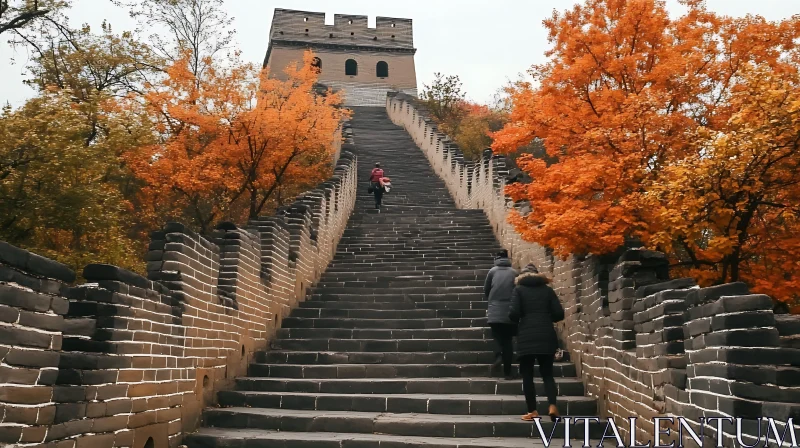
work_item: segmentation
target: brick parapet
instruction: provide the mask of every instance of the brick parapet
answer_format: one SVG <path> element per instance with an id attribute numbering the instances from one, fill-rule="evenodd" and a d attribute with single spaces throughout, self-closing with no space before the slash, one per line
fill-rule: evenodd
<path id="1" fill-rule="evenodd" d="M 82 274 L 88 283 L 72 287 L 76 274 L 65 266 L 0 241 L 0 446 L 104 447 L 145 447 L 178 447 L 184 434 L 198 426 L 202 409 L 216 400 L 216 391 L 231 386 L 236 376 L 243 375 L 257 352 L 266 349 L 281 320 L 317 280 L 334 253 L 355 204 L 357 163 L 351 138 L 346 138 L 331 179 L 301 196 L 280 215 L 255 219 L 242 228 L 227 222 L 220 225 L 206 238 L 174 222 L 153 233 L 147 256 L 147 278 L 111 265 L 88 265 Z M 345 123 L 343 135 L 352 135 Z"/>
<path id="2" fill-rule="evenodd" d="M 552 284 L 565 309 L 565 320 L 558 327 L 561 338 L 585 385 L 586 394 L 598 398 L 598 410 L 604 417 L 613 418 L 627 441 L 630 416 L 641 418 L 635 437 L 640 444 L 655 439 L 654 417 L 687 417 L 695 431 L 700 431 L 700 417 L 742 416 L 743 442 L 751 445 L 759 432 L 755 417 L 772 417 L 781 422 L 794 417 L 796 433 L 800 427 L 800 323 L 798 316 L 775 316 L 770 297 L 750 294 L 745 284 L 737 283 L 699 289 L 691 279 L 671 279 L 664 254 L 638 249 L 602 257 L 593 255 L 555 258 L 549 249 L 524 240 L 506 219 L 513 208 L 523 215 L 531 212 L 529 203 L 514 203 L 504 194 L 507 171 L 504 158 L 487 150 L 480 161 L 468 164 L 452 141 L 439 131 L 417 99 L 397 92 L 387 95 L 386 110 L 394 123 L 405 128 L 429 160 L 436 173 L 443 179 L 459 208 L 482 209 L 489 219 L 499 242 L 510 251 L 514 266 L 521 267 L 531 262 L 554 280 Z M 715 424 L 707 424 L 702 428 L 711 438 L 731 447 L 735 443 L 736 425 L 726 423 L 722 435 L 716 434 Z M 672 434 L 661 441 L 675 440 L 678 426 L 671 426 Z M 683 443 L 691 443 L 684 430 Z"/>

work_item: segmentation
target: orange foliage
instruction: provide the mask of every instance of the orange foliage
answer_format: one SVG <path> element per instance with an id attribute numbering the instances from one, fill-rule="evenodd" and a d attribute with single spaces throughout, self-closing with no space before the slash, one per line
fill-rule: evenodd
<path id="1" fill-rule="evenodd" d="M 679 222 L 685 213 L 681 197 L 675 196 L 665 205 L 667 212 L 652 213 L 653 204 L 642 198 L 651 186 L 660 184 L 665 169 L 697 154 L 700 129 L 723 132 L 737 126 L 731 121 L 746 105 L 734 99 L 737 90 L 750 81 L 742 74 L 752 63 L 766 68 L 777 77 L 790 76 L 797 72 L 800 17 L 772 23 L 758 16 L 735 18 L 720 16 L 707 10 L 701 0 L 682 0 L 688 11 L 683 15 L 671 20 L 662 0 L 590 0 L 544 21 L 552 46 L 547 63 L 530 69 L 535 81 L 519 83 L 511 94 L 512 109 L 508 125 L 494 135 L 493 150 L 510 153 L 540 137 L 550 157 L 557 160 L 550 166 L 530 156 L 522 156 L 518 163 L 533 179 L 533 183 L 509 185 L 508 192 L 515 200 L 530 200 L 534 212 L 526 216 L 513 215 L 511 219 L 525 238 L 551 247 L 558 253 L 606 253 L 616 249 L 628 238 L 638 238 L 685 261 L 685 245 L 669 229 L 668 218 Z M 722 275 L 724 260 L 735 248 L 722 246 L 695 266 L 713 270 L 713 281 L 731 280 L 731 267 Z M 699 232 L 713 227 L 715 218 L 707 215 L 693 224 Z M 680 248 L 672 247 L 674 236 Z"/>
<path id="2" fill-rule="evenodd" d="M 731 97 L 730 104 L 735 111 L 724 130 L 699 129 L 693 141 L 691 153 L 665 167 L 658 179 L 648 186 L 642 201 L 651 211 L 653 225 L 649 241 L 654 245 L 669 247 L 678 242 L 676 250 L 684 254 L 690 274 L 706 282 L 745 279 L 757 290 L 790 302 L 800 289 L 800 177 L 800 78 L 794 75 L 777 75 L 767 67 L 747 67 Z"/>
<path id="3" fill-rule="evenodd" d="M 238 222 L 257 217 L 269 204 L 278 205 L 287 195 L 313 186 L 325 179 L 332 169 L 331 157 L 339 125 L 347 112 L 340 108 L 340 97 L 330 92 L 322 96 L 313 90 L 318 75 L 311 66 L 312 55 L 307 51 L 302 66 L 293 64 L 286 68 L 286 81 L 270 78 L 265 70 L 257 71 L 251 65 L 234 63 L 231 68 L 224 69 L 213 65 L 198 79 L 192 74 L 187 57 L 170 67 L 163 85 L 150 89 L 145 98 L 164 138 L 160 144 L 142 148 L 128 156 L 132 171 L 147 184 L 143 191 L 154 217 L 167 211 L 191 221 L 204 233 L 218 220 L 227 219 Z"/>

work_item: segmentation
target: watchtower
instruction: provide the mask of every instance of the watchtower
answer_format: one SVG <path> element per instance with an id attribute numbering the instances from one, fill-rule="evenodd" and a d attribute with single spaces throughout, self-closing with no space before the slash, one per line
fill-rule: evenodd
<path id="1" fill-rule="evenodd" d="M 375 28 L 369 27 L 368 16 L 335 14 L 333 25 L 325 25 L 325 13 L 275 9 L 270 34 L 270 39 L 264 65 L 270 72 L 270 76 L 284 77 L 283 69 L 290 63 L 302 61 L 304 51 L 310 49 L 314 52 L 320 72 L 319 83 L 337 90 L 343 90 L 345 95 L 344 104 L 350 106 L 385 106 L 387 91 L 400 91 L 416 96 L 417 86 L 414 58 L 412 19 L 377 17 Z"/>

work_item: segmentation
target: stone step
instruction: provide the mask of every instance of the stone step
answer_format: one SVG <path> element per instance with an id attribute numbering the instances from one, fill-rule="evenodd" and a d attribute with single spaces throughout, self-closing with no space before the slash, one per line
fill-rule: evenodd
<path id="1" fill-rule="evenodd" d="M 477 394 L 500 395 L 517 395 L 521 393 L 521 380 L 506 380 L 502 379 L 461 377 L 455 378 L 370 378 L 367 382 L 363 379 L 307 379 L 260 377 L 242 377 L 237 379 L 236 390 L 249 391 L 282 392 L 309 392 L 343 394 Z M 584 385 L 580 379 L 561 377 L 556 379 L 559 396 L 584 396 Z M 544 396 L 544 387 L 541 378 L 535 378 L 534 382 L 537 394 Z"/>
<path id="2" fill-rule="evenodd" d="M 326 290 L 329 288 L 373 288 L 394 290 L 395 288 L 426 287 L 447 288 L 456 287 L 461 288 L 466 287 L 479 288 L 483 289 L 483 280 L 475 279 L 456 279 L 452 280 L 417 278 L 403 278 L 399 277 L 394 279 L 373 281 L 366 280 L 362 281 L 357 280 L 335 281 L 321 281 L 313 290 Z"/>
<path id="3" fill-rule="evenodd" d="M 414 329 L 342 329 L 335 328 L 331 329 L 319 328 L 282 328 L 277 331 L 278 338 L 284 339 L 325 338 L 354 339 L 480 339 L 491 339 L 491 329 L 475 327 L 468 328 Z"/>
<path id="4" fill-rule="evenodd" d="M 441 270 L 446 271 L 451 270 L 468 269 L 472 270 L 483 269 L 487 271 L 493 267 L 493 262 L 487 261 L 462 261 L 458 260 L 438 261 L 401 262 L 397 261 L 389 262 L 370 262 L 342 261 L 335 259 L 328 267 L 327 272 L 344 272 L 361 271 L 366 272 L 387 271 L 410 270 Z"/>
<path id="5" fill-rule="evenodd" d="M 289 316 L 299 318 L 332 318 L 355 319 L 419 319 L 442 318 L 478 318 L 487 316 L 485 310 L 441 309 L 388 310 L 370 309 L 345 309 L 311 308 L 306 307 L 294 309 Z"/>
<path id="6" fill-rule="evenodd" d="M 281 328 L 333 328 L 356 329 L 411 329 L 434 328 L 453 328 L 484 327 L 488 326 L 487 319 L 484 312 L 484 317 L 478 318 L 428 318 L 406 319 L 372 319 L 358 318 L 354 319 L 342 318 L 320 318 L 288 317 L 283 319 Z M 293 313 L 301 309 L 297 307 Z"/>
<path id="7" fill-rule="evenodd" d="M 391 216 L 379 214 L 375 215 L 363 216 L 360 220 L 357 214 L 350 222 L 360 227 L 346 229 L 343 235 L 349 237 L 363 236 L 374 238 L 385 238 L 389 235 L 409 236 L 430 237 L 449 237 L 454 236 L 461 237 L 472 235 L 485 239 L 493 234 L 493 230 L 490 224 L 483 218 L 470 218 L 466 219 L 455 217 L 443 220 L 438 218 L 438 214 L 413 216 L 407 214 Z"/>
<path id="8" fill-rule="evenodd" d="M 499 376 L 499 370 L 488 363 L 478 364 L 466 364 L 462 363 L 454 364 L 442 363 L 420 364 L 395 364 L 385 363 L 363 364 L 322 364 L 318 365 L 304 364 L 273 364 L 251 363 L 249 372 L 250 376 L 259 376 L 277 378 L 293 378 L 320 379 L 337 378 L 341 379 L 370 378 L 453 378 L 478 377 L 491 378 L 494 374 Z M 573 365 L 568 363 L 557 363 L 554 367 L 554 377 L 575 377 L 575 369 Z M 518 365 L 513 365 L 511 374 L 518 375 Z M 493 359 L 492 352 L 486 352 L 485 358 Z"/>
<path id="9" fill-rule="evenodd" d="M 186 436 L 185 443 L 188 448 L 346 448 L 414 448 L 419 447 L 442 448 L 531 448 L 544 446 L 540 439 L 499 437 L 491 438 L 447 438 L 396 436 L 381 434 L 363 434 L 324 432 L 294 432 L 274 430 L 251 429 L 202 428 L 197 432 Z M 562 440 L 553 438 L 550 446 L 555 447 L 565 446 Z M 614 445 L 607 441 L 609 447 Z"/>
<path id="10" fill-rule="evenodd" d="M 204 414 L 204 421 L 211 426 L 221 428 L 254 428 L 292 432 L 308 432 L 313 431 L 347 433 L 378 434 L 451 438 L 474 437 L 539 437 L 537 426 L 530 422 L 523 421 L 517 415 L 460 415 L 438 414 L 402 414 L 367 412 L 299 410 L 236 407 L 230 408 L 207 409 Z M 563 424 L 557 425 L 542 418 L 541 425 L 547 437 L 553 432 L 555 437 L 563 436 Z M 600 423 L 592 422 L 589 431 L 591 437 L 601 437 L 605 426 Z M 570 427 L 571 434 L 583 434 L 583 424 L 577 424 Z"/>
<path id="11" fill-rule="evenodd" d="M 225 391 L 219 393 L 219 404 L 224 407 L 270 408 L 290 410 L 344 411 L 465 415 L 512 415 L 519 416 L 528 412 L 521 390 L 514 395 L 460 394 L 348 394 L 301 392 Z M 594 399 L 581 396 L 559 396 L 557 402 L 560 412 L 565 415 L 596 415 L 597 406 Z M 548 405 L 546 397 L 537 396 L 537 410 L 543 415 L 547 415 Z"/>
<path id="12" fill-rule="evenodd" d="M 364 272 L 342 271 L 326 271 L 321 277 L 320 282 L 336 279 L 348 280 L 353 279 L 357 279 L 365 281 L 390 280 L 409 277 L 419 277 L 432 280 L 439 279 L 447 280 L 462 279 L 475 279 L 484 280 L 487 274 L 487 270 L 481 269 L 456 269 L 452 270 L 445 270 L 415 271 L 411 270 L 403 271 L 370 271 Z"/>
<path id="13" fill-rule="evenodd" d="M 483 286 L 463 286 L 441 287 L 430 286 L 408 287 L 400 287 L 392 288 L 391 292 L 397 294 L 438 294 L 479 293 L 483 293 Z M 314 292 L 322 294 L 355 294 L 374 295 L 389 292 L 386 288 L 368 287 L 363 288 L 353 287 L 322 287 L 320 288 L 315 288 Z"/>
<path id="14" fill-rule="evenodd" d="M 483 247 L 500 247 L 493 234 L 487 232 L 476 232 L 473 226 L 464 226 L 463 229 L 438 230 L 422 231 L 417 227 L 406 230 L 397 229 L 388 234 L 381 232 L 362 232 L 349 234 L 345 233 L 339 243 L 338 248 L 347 248 L 351 250 L 407 248 L 411 245 L 430 245 L 445 246 L 451 249 L 468 250 Z"/>
<path id="15" fill-rule="evenodd" d="M 364 352 L 384 352 L 388 351 L 409 352 L 452 351 L 489 351 L 494 350 L 494 341 L 482 339 L 462 339 L 458 340 L 446 339 L 406 339 L 392 340 L 370 339 L 307 338 L 309 339 L 274 339 L 270 345 L 272 349 L 351 351 Z"/>
<path id="16" fill-rule="evenodd" d="M 464 262 L 474 261 L 483 262 L 491 261 L 490 250 L 485 250 L 466 253 L 462 252 L 454 252 L 450 253 L 432 250 L 424 252 L 401 252 L 393 253 L 389 252 L 363 253 L 356 253 L 348 252 L 335 254 L 338 261 L 357 261 L 366 262 L 370 261 L 379 262 L 407 261 L 411 260 L 438 261 L 450 261 L 455 257 Z"/>
<path id="17" fill-rule="evenodd" d="M 448 302 L 455 303 L 467 301 L 480 301 L 484 299 L 483 289 L 482 291 L 425 294 L 395 294 L 383 292 L 369 295 L 365 294 L 351 293 L 321 293 L 313 290 L 309 301 L 335 301 L 383 303 L 397 302 L 414 303 L 437 302 Z"/>
<path id="18" fill-rule="evenodd" d="M 257 353 L 256 360 L 261 363 L 281 363 L 305 365 L 310 364 L 318 365 L 339 364 L 439 364 L 446 363 L 491 364 L 495 359 L 495 355 L 490 351 L 468 352 L 430 352 L 426 353 L 404 352 L 386 352 L 382 353 L 366 352 L 299 351 L 290 351 L 272 350 Z"/>
<path id="19" fill-rule="evenodd" d="M 433 309 L 457 309 L 464 310 L 477 309 L 486 310 L 488 305 L 487 301 L 443 301 L 421 302 L 402 302 L 398 301 L 382 302 L 369 302 L 368 306 L 362 301 L 336 301 L 308 300 L 299 304 L 299 308 L 317 308 L 340 309 L 368 309 L 391 310 Z"/>
<path id="20" fill-rule="evenodd" d="M 360 204 L 367 206 L 357 208 L 351 219 L 352 229 L 365 229 L 362 223 L 384 223 L 398 225 L 419 224 L 419 228 L 428 227 L 432 224 L 454 225 L 466 222 L 478 222 L 485 226 L 490 226 L 484 212 L 470 213 L 476 210 L 458 209 L 452 206 L 445 210 L 439 207 L 435 210 L 426 210 L 424 206 L 414 207 L 405 207 L 397 209 L 398 213 L 392 213 L 387 210 L 382 213 L 378 212 L 365 201 Z"/>
<path id="21" fill-rule="evenodd" d="M 362 216 L 354 215 L 350 222 L 357 226 L 346 229 L 343 235 L 349 237 L 362 236 L 378 238 L 385 238 L 386 234 L 381 233 L 380 230 L 391 230 L 399 233 L 403 236 L 417 236 L 421 237 L 440 236 L 466 236 L 471 234 L 483 238 L 493 235 L 493 230 L 490 224 L 482 217 L 467 218 L 454 216 L 443 219 L 438 218 L 442 212 L 432 215 L 421 215 L 417 217 L 409 216 L 384 216 L 378 215 Z"/>
<path id="22" fill-rule="evenodd" d="M 414 204 L 404 204 L 396 203 L 397 207 L 389 207 L 381 212 L 379 212 L 373 208 L 374 202 L 370 196 L 361 196 L 358 198 L 360 207 L 357 207 L 354 216 L 357 220 L 377 220 L 391 218 L 397 218 L 397 215 L 410 215 L 414 217 L 432 217 L 433 220 L 442 220 L 449 219 L 454 220 L 471 218 L 478 220 L 482 217 L 475 213 L 465 213 L 473 210 L 457 209 L 452 201 L 444 200 L 428 200 L 424 197 L 418 197 Z M 439 195 L 447 195 L 447 190 L 439 192 Z M 485 216 L 482 223 L 486 223 Z"/>
<path id="23" fill-rule="evenodd" d="M 279 363 L 305 365 L 311 364 L 318 365 L 343 364 L 474 364 L 490 365 L 495 361 L 495 351 L 457 352 L 429 352 L 425 353 L 413 352 L 387 352 L 383 353 L 367 352 L 300 351 L 292 351 L 272 350 L 257 352 L 255 360 L 259 363 Z M 555 377 L 572 377 L 576 375 L 576 370 L 574 364 L 565 361 L 555 362 L 554 367 Z M 538 373 L 538 366 L 534 369 Z"/>
<path id="24" fill-rule="evenodd" d="M 495 244 L 475 244 L 460 246 L 450 241 L 444 241 L 441 238 L 429 241 L 407 242 L 396 244 L 384 244 L 366 245 L 362 244 L 342 245 L 338 245 L 336 255 L 381 255 L 379 254 L 423 256 L 435 254 L 463 256 L 461 255 L 481 255 L 487 259 L 487 253 L 491 255 L 490 251 L 494 250 L 499 247 Z"/>
<path id="25" fill-rule="evenodd" d="M 499 246 L 490 227 L 473 223 L 466 223 L 455 227 L 440 223 L 430 223 L 429 228 L 425 228 L 418 223 L 411 223 L 404 225 L 399 225 L 394 222 L 390 224 L 370 223 L 364 223 L 364 228 L 356 230 L 345 230 L 339 243 L 347 247 L 370 247 L 375 245 L 388 246 L 409 244 L 419 242 L 428 242 L 434 244 L 445 242 L 456 244 L 460 247 L 474 247 L 469 243 L 473 241 L 480 245 L 493 246 Z"/>
<path id="26" fill-rule="evenodd" d="M 340 240 L 337 248 L 352 250 L 367 249 L 391 249 L 398 248 L 402 249 L 415 244 L 446 245 L 451 248 L 468 249 L 478 247 L 499 247 L 498 243 L 492 234 L 477 233 L 472 229 L 466 229 L 462 232 L 450 231 L 442 231 L 437 234 L 430 232 L 422 233 L 397 231 L 389 238 L 384 234 L 379 233 L 358 235 L 352 234 L 345 234 Z"/>
<path id="27" fill-rule="evenodd" d="M 466 233 L 463 237 L 447 236 L 427 237 L 423 239 L 412 236 L 408 236 L 398 233 L 394 235 L 387 235 L 382 238 L 377 237 L 373 240 L 366 238 L 360 238 L 350 241 L 346 240 L 337 246 L 337 254 L 354 253 L 377 253 L 381 252 L 392 253 L 415 252 L 430 253 L 437 249 L 456 254 L 467 253 L 476 253 L 500 247 L 496 242 L 488 242 L 480 240 L 470 242 Z"/>

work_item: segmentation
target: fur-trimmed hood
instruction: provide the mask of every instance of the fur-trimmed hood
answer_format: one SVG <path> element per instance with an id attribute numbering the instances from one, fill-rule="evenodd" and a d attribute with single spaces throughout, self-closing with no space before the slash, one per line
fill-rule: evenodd
<path id="1" fill-rule="evenodd" d="M 546 285 L 552 281 L 548 277 L 543 274 L 539 273 L 529 272 L 524 272 L 515 278 L 515 284 L 521 286 L 527 286 L 532 287 Z"/>

